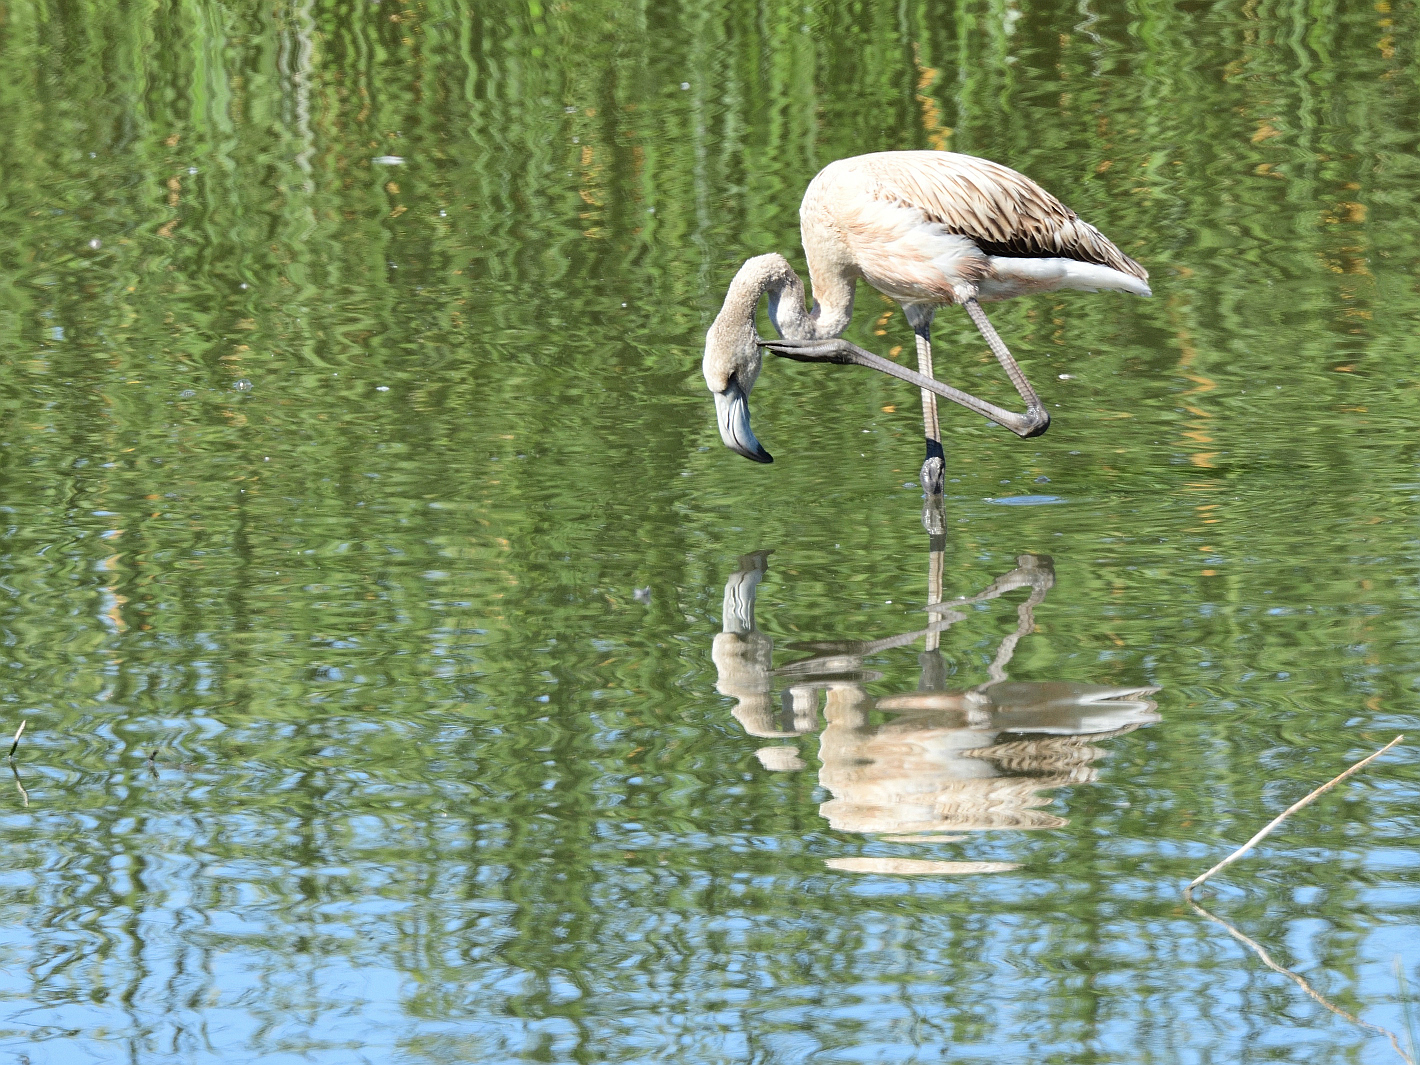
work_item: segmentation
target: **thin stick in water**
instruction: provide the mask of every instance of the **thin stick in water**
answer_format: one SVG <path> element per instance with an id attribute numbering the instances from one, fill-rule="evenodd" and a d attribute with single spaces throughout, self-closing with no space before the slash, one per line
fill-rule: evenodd
<path id="1" fill-rule="evenodd" d="M 1184 890 L 1184 897 L 1191 902 L 1193 890 L 1215 874 L 1243 856 L 1278 826 L 1286 817 L 1310 803 L 1324 793 L 1403 741 L 1404 735 L 1399 735 L 1384 747 L 1358 762 L 1328 782 L 1319 787 L 1281 813 L 1237 850 L 1189 883 Z"/>
<path id="2" fill-rule="evenodd" d="M 1284 819 L 1403 741 L 1404 737 L 1400 735 L 1394 738 L 1389 744 L 1353 765 L 1288 808 L 1234 852 L 1190 883 L 1184 890 L 1184 897 L 1195 911 L 1209 920 L 1221 925 L 1235 938 L 1249 947 L 1268 967 L 1294 981 L 1308 996 L 1331 1012 L 1362 1029 L 1386 1036 L 1396 1052 L 1407 1065 L 1415 1065 L 1413 1053 L 1408 1054 L 1401 1048 L 1398 1036 L 1389 1029 L 1369 1023 L 1337 1007 L 1313 989 L 1304 978 L 1276 963 L 1264 948 L 1225 920 L 1203 909 L 1192 897 L 1192 890 L 1213 875 L 1240 858 L 1277 827 Z"/>
<path id="3" fill-rule="evenodd" d="M 12 760 L 18 747 L 19 742 L 27 723 L 27 719 L 23 719 L 15 734 L 12 746 L 7 757 Z"/>

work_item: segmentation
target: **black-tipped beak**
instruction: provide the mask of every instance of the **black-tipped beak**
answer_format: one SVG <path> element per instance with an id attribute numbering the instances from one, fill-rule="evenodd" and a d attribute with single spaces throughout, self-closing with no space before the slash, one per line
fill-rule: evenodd
<path id="1" fill-rule="evenodd" d="M 772 457 L 759 443 L 750 428 L 750 417 L 747 396 L 733 376 L 724 391 L 714 393 L 719 431 L 725 445 L 744 457 L 760 463 L 772 463 Z"/>

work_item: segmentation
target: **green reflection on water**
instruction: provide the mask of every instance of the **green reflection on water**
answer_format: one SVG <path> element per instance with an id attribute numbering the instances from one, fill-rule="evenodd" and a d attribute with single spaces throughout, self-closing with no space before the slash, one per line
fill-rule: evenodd
<path id="1" fill-rule="evenodd" d="M 388 1 L 266 7 L 9 4 L 0 13 L 0 236 L 2 729 L 29 720 L 4 821 L 3 1047 L 19 1061 L 615 1061 L 1390 1060 L 1385 1044 L 1335 1020 L 1182 905 L 1176 890 L 1293 799 L 1412 722 L 1417 669 L 1417 201 L 1415 5 L 962 3 L 408 5 Z M 778 462 L 755 468 L 720 447 L 698 367 L 703 332 L 740 260 L 773 249 L 799 260 L 796 207 L 805 183 L 824 162 L 861 151 L 928 146 L 987 155 L 1029 173 L 1150 268 L 1156 299 L 1071 295 L 1002 304 L 992 318 L 1052 407 L 1051 434 L 1023 443 L 960 410 L 943 411 L 949 477 L 941 576 L 946 599 L 975 595 L 1028 554 L 1053 556 L 1055 581 L 1010 660 L 1011 680 L 1157 689 L 1159 723 L 1103 742 L 1090 780 L 1045 792 L 1057 828 L 922 845 L 837 830 L 820 813 L 827 753 L 805 735 L 797 771 L 768 771 L 715 681 L 723 588 L 746 552 L 774 548 L 756 619 L 774 643 L 886 640 L 925 627 L 929 546 L 919 524 L 917 396 L 860 370 L 774 364 L 755 392 L 756 428 Z M 1396 758 L 1307 810 L 1220 884 L 1217 907 L 1345 1009 L 1400 1028 L 1393 956 L 1416 973 L 1415 770 Z M 940 637 L 945 689 L 978 688 L 1020 619 L 996 602 Z M 992 399 L 1010 392 L 964 315 L 944 312 L 934 327 L 941 376 Z M 877 856 L 1019 865 L 980 877 L 907 877 L 835 870 L 827 864 Z M 850 339 L 885 354 L 911 341 L 900 312 L 864 291 Z M 918 685 L 921 643 L 867 655 L 874 700 Z M 1001 498 L 1049 494 L 1054 505 L 998 506 Z"/>

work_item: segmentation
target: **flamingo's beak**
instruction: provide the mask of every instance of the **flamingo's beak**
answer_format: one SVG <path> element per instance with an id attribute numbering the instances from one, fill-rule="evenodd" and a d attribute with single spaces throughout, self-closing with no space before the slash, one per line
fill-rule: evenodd
<path id="1" fill-rule="evenodd" d="M 714 392 L 717 414 L 717 422 L 721 437 L 726 446 L 744 457 L 760 463 L 769 463 L 773 461 L 772 457 L 758 442 L 750 427 L 750 418 L 747 395 L 733 375 L 724 391 Z"/>

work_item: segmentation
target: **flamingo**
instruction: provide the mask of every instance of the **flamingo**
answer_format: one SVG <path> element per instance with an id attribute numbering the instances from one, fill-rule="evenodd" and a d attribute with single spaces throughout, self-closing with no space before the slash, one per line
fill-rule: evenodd
<path id="1" fill-rule="evenodd" d="M 1048 412 L 984 313 L 980 303 L 1063 289 L 1087 291 L 1112 290 L 1150 297 L 1147 271 L 1035 182 L 1008 167 L 983 158 L 940 151 L 900 151 L 863 155 L 830 163 L 809 184 L 800 208 L 801 234 L 814 296 L 813 309 L 806 309 L 803 282 L 783 255 L 772 253 L 747 259 L 731 282 L 723 305 L 707 334 L 702 370 L 716 403 L 719 432 L 726 446 L 757 463 L 773 461 L 751 431 L 748 398 L 762 367 L 762 348 L 793 360 L 863 365 L 889 374 L 921 388 L 926 449 L 920 484 L 929 495 L 940 494 L 945 466 L 937 410 L 938 395 L 977 412 L 1026 439 L 1043 433 L 1051 422 Z M 933 379 L 930 327 L 937 307 L 962 304 L 1027 406 L 1023 414 L 1009 411 Z M 915 335 L 919 372 L 914 372 L 840 339 L 851 320 L 856 282 L 859 278 L 900 304 Z M 754 317 L 759 299 L 767 293 L 769 317 L 781 339 L 763 340 L 755 332 Z"/>

